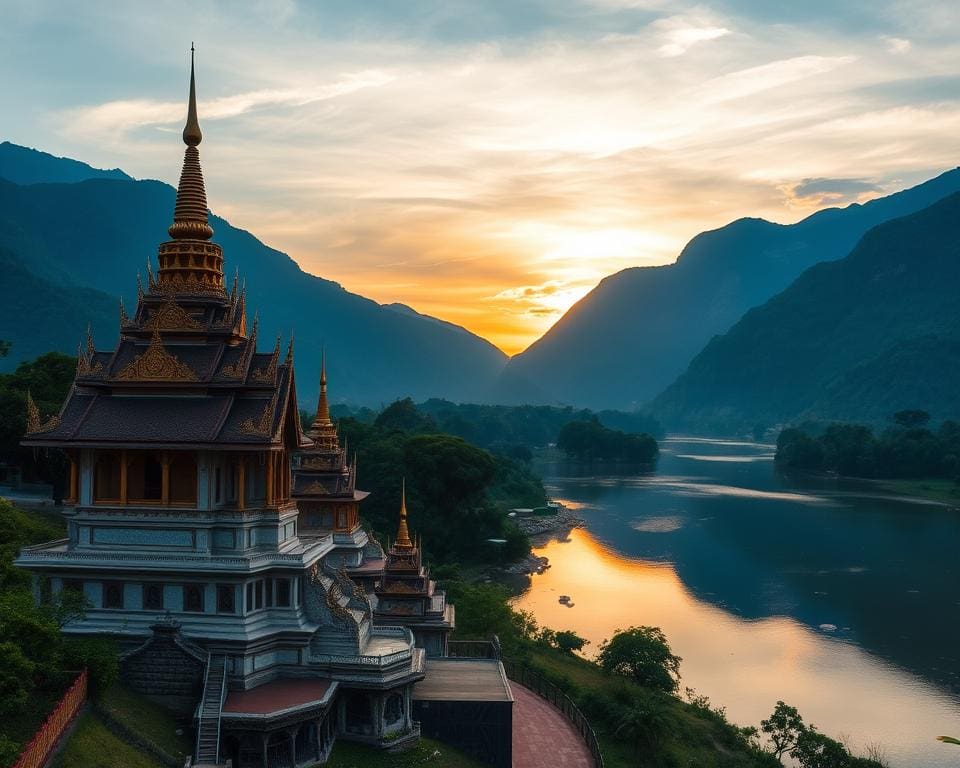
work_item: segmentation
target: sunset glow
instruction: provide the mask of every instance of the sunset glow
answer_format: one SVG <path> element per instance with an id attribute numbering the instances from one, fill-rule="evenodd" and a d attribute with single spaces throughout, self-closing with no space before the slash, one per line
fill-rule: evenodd
<path id="1" fill-rule="evenodd" d="M 211 208 L 291 256 L 304 268 L 383 303 L 396 302 L 465 326 L 511 353 L 524 349 L 603 277 L 626 267 L 669 263 L 694 234 L 746 215 L 792 222 L 821 207 L 864 200 L 909 186 L 955 165 L 960 151 L 960 107 L 958 99 L 960 11 L 948 3 L 919 3 L 908 10 L 893 2 L 810 10 L 788 4 L 591 1 L 470 6 L 417 3 L 376 10 L 279 0 L 249 3 L 246 8 L 176 2 L 160 6 L 95 4 L 82 16 L 58 13 L 57 34 L 30 35 L 54 14 L 56 3 L 8 3 L 0 39 L 4 66 L 19 75 L 0 84 L 5 103 L 30 105 L 4 117 L 5 139 L 175 183 L 178 149 L 170 137 L 183 121 L 184 58 L 190 42 L 186 29 L 199 30 L 200 109 L 210 141 L 204 157 Z"/>

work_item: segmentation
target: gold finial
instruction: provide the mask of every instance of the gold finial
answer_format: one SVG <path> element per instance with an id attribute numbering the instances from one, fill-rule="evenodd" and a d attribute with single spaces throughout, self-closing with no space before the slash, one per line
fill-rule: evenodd
<path id="1" fill-rule="evenodd" d="M 130 324 L 130 319 L 126 313 L 124 303 L 121 295 L 119 303 L 119 312 L 120 322 L 121 328 L 125 326 Z"/>
<path id="2" fill-rule="evenodd" d="M 413 549 L 413 544 L 409 535 L 407 519 L 407 511 L 405 501 L 405 478 L 403 478 L 402 483 L 401 504 L 399 524 L 395 547 L 405 549 Z"/>
<path id="3" fill-rule="evenodd" d="M 288 345 L 285 361 L 286 365 L 290 365 L 293 363 L 294 355 L 294 335 L 292 331 L 291 334 Z"/>
<path id="4" fill-rule="evenodd" d="M 190 89 L 187 120 L 183 133 L 183 140 L 187 145 L 176 198 L 173 224 L 167 229 L 172 240 L 209 240 L 214 233 L 208 222 L 207 204 L 202 172 L 197 147 L 202 139 L 197 113 L 193 52 L 191 47 L 191 64 Z M 212 253 L 203 271 L 192 273 L 194 280 L 199 282 L 193 289 L 207 289 L 224 296 L 222 264 L 222 252 Z M 187 280 L 189 275 L 180 274 L 183 270 L 178 266 L 179 252 L 176 248 L 169 252 L 162 245 L 160 253 L 160 282 L 171 283 L 174 279 Z M 210 268 L 216 272 L 211 283 Z"/>
<path id="5" fill-rule="evenodd" d="M 86 342 L 86 350 L 88 358 L 92 358 L 95 353 L 95 347 L 92 335 L 92 328 L 90 323 L 88 322 Z"/>
<path id="6" fill-rule="evenodd" d="M 189 146 L 196 147 L 202 140 L 202 134 L 199 126 L 196 102 L 195 80 L 194 69 L 194 46 L 191 42 L 191 65 L 188 114 L 186 124 L 182 134 L 184 143 Z"/>
<path id="7" fill-rule="evenodd" d="M 325 364 L 325 347 L 322 348 L 320 383 L 317 409 L 314 421 L 311 426 L 311 434 L 316 436 L 322 433 L 332 433 L 335 438 L 335 429 L 330 416 L 327 392 L 327 382 Z"/>

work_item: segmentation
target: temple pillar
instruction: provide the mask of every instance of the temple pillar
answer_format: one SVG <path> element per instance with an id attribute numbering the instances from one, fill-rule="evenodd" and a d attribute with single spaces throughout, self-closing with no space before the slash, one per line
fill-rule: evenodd
<path id="1" fill-rule="evenodd" d="M 267 453 L 265 486 L 266 484 L 265 497 L 265 502 L 266 506 L 274 506 L 274 468 L 275 462 L 273 453 Z"/>
<path id="2" fill-rule="evenodd" d="M 269 768 L 268 755 L 268 747 L 269 735 L 265 733 L 261 735 L 262 743 L 262 759 L 263 763 L 262 768 Z"/>
<path id="3" fill-rule="evenodd" d="M 161 485 L 161 503 L 164 507 L 169 505 L 170 496 L 169 492 L 170 488 L 170 461 L 169 452 L 163 451 L 161 455 L 162 482 Z"/>
<path id="4" fill-rule="evenodd" d="M 245 509 L 246 487 L 246 460 L 243 456 L 238 459 L 237 472 L 237 481 L 238 485 L 237 492 L 237 507 L 240 511 Z"/>
<path id="5" fill-rule="evenodd" d="M 93 490 L 93 456 L 91 450 L 85 449 L 80 451 L 80 472 L 79 503 L 82 505 L 91 505 L 93 502 L 92 496 Z"/>
<path id="6" fill-rule="evenodd" d="M 128 461 L 127 452 L 125 449 L 121 451 L 120 464 L 120 505 L 127 505 L 127 465 Z"/>
<path id="7" fill-rule="evenodd" d="M 288 742 L 291 768 L 296 768 L 296 729 L 290 729 L 288 732 Z"/>
<path id="8" fill-rule="evenodd" d="M 78 457 L 76 451 L 70 451 L 68 455 L 70 464 L 69 473 L 69 494 L 68 503 L 76 504 L 79 498 L 78 479 Z"/>

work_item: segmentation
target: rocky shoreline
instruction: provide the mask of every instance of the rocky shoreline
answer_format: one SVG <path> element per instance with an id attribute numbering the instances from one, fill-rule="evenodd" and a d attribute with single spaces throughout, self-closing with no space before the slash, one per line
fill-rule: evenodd
<path id="1" fill-rule="evenodd" d="M 529 515 L 516 518 L 515 521 L 520 530 L 531 538 L 535 543 L 542 543 L 545 539 L 558 534 L 564 536 L 571 530 L 584 524 L 583 519 L 568 508 L 558 505 L 556 515 Z M 548 558 L 531 553 L 516 563 L 512 564 L 503 570 L 507 573 L 525 575 L 542 574 L 550 565 Z"/>

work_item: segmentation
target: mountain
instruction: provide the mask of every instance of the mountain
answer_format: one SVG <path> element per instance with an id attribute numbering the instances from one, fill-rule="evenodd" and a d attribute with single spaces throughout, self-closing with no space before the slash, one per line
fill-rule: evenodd
<path id="1" fill-rule="evenodd" d="M 844 257 L 870 227 L 922 209 L 960 189 L 960 170 L 955 169 L 913 188 L 863 204 L 821 211 L 793 225 L 779 225 L 760 219 L 740 219 L 718 230 L 702 233 L 689 242 L 673 265 L 627 269 L 608 277 L 567 312 L 540 340 L 510 361 L 498 386 L 498 401 L 563 402 L 596 408 L 627 408 L 646 403 L 671 383 L 714 335 L 727 331 L 745 312 L 783 290 L 810 265 Z"/>
<path id="2" fill-rule="evenodd" d="M 228 280 L 236 268 L 247 285 L 247 311 L 259 311 L 261 347 L 270 348 L 276 335 L 295 333 L 299 397 L 309 408 L 317 391 L 321 344 L 325 344 L 333 399 L 375 405 L 405 396 L 420 400 L 436 397 L 474 401 L 489 391 L 507 359 L 496 347 L 459 327 L 407 310 L 387 307 L 343 289 L 339 284 L 303 272 L 291 258 L 213 215 L 214 240 L 223 246 Z M 95 177 L 71 183 L 14 184 L 0 179 L 0 248 L 17 266 L 3 283 L 2 295 L 28 294 L 36 305 L 31 314 L 1 314 L 0 337 L 15 343 L 3 365 L 8 368 L 45 344 L 72 353 L 92 320 L 97 346 L 104 349 L 117 341 L 119 296 L 123 297 L 129 311 L 136 305 L 136 273 L 145 274 L 147 259 L 156 264 L 156 249 L 172 219 L 175 190 L 161 182 Z M 61 177 L 46 158 L 36 158 L 34 177 L 63 178 L 79 171 L 68 160 Z M 40 333 L 32 318 L 53 314 L 64 322 Z M 110 323 L 99 320 L 104 295 L 111 297 Z M 100 298 L 95 300 L 80 289 L 93 289 Z M 30 163 L 20 161 L 21 179 Z M 67 295 L 83 298 L 74 303 Z"/>
<path id="3" fill-rule="evenodd" d="M 97 178 L 133 180 L 120 169 L 103 170 L 94 168 L 85 163 L 76 160 L 55 156 L 48 153 L 3 141 L 0 145 L 0 177 L 17 184 L 56 183 L 72 183 Z"/>
<path id="4" fill-rule="evenodd" d="M 652 403 L 654 412 L 672 426 L 728 431 L 757 423 L 766 425 L 806 419 L 881 422 L 898 409 L 917 408 L 927 410 L 936 418 L 960 418 L 956 382 L 960 374 L 960 314 L 957 296 L 960 289 L 960 194 L 955 194 L 918 213 L 883 224 L 869 231 L 847 258 L 811 267 L 778 296 L 747 313 L 727 334 L 714 338 L 690 365 L 687 371 Z"/>

